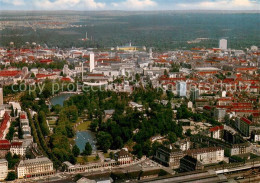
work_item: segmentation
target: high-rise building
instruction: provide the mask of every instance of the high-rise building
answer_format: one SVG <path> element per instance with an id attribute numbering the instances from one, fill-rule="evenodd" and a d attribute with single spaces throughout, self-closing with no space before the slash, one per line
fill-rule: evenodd
<path id="1" fill-rule="evenodd" d="M 186 82 L 178 82 L 177 85 L 177 95 L 181 97 L 186 97 L 187 89 L 187 87 Z"/>
<path id="2" fill-rule="evenodd" d="M 220 39 L 219 44 L 219 48 L 223 50 L 226 50 L 227 48 L 227 40 L 225 39 Z"/>
<path id="3" fill-rule="evenodd" d="M 3 105 L 3 88 L 0 88 L 0 105 Z"/>
<path id="4" fill-rule="evenodd" d="M 90 53 L 90 72 L 94 72 L 93 71 L 95 67 L 94 53 Z"/>
<path id="5" fill-rule="evenodd" d="M 225 118 L 226 113 L 226 109 L 219 108 L 215 108 L 214 112 L 214 116 L 216 120 L 221 121 Z"/>
<path id="6" fill-rule="evenodd" d="M 199 89 L 195 88 L 191 90 L 191 92 L 190 97 L 192 102 L 193 102 L 197 99 L 199 98 Z"/>
<path id="7" fill-rule="evenodd" d="M 3 159 L 0 159 L 0 181 L 4 180 L 7 176 L 8 172 L 8 164 L 7 160 Z"/>

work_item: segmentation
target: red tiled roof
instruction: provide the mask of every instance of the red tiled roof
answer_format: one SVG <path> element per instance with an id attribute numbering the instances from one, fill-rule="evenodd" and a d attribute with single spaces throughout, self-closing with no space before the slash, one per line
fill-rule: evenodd
<path id="1" fill-rule="evenodd" d="M 209 129 L 210 132 L 218 131 L 219 130 L 223 130 L 224 128 L 224 126 L 222 125 L 220 126 L 216 126 Z"/>
<path id="2" fill-rule="evenodd" d="M 61 81 L 71 82 L 71 80 L 72 79 L 63 77 L 62 79 L 61 77 Z"/>
<path id="3" fill-rule="evenodd" d="M 210 106 L 204 106 L 203 109 L 207 110 L 211 110 L 213 108 Z"/>
<path id="4" fill-rule="evenodd" d="M 234 99 L 232 98 L 220 98 L 216 100 L 220 101 L 232 101 Z"/>
<path id="5" fill-rule="evenodd" d="M 236 69 L 238 70 L 236 71 L 242 71 L 255 70 L 256 72 L 257 68 L 255 67 L 241 67 Z"/>
<path id="6" fill-rule="evenodd" d="M 54 61 L 50 59 L 43 59 L 39 61 L 41 62 L 39 63 L 50 63 Z"/>
<path id="7" fill-rule="evenodd" d="M 11 145 L 11 147 L 16 146 L 22 146 L 23 142 L 12 142 Z"/>
<path id="8" fill-rule="evenodd" d="M 3 70 L 1 71 L 0 72 L 0 77 L 13 77 L 21 73 L 21 71 L 13 71 Z"/>
<path id="9" fill-rule="evenodd" d="M 11 146 L 10 142 L 7 140 L 0 140 L 0 150 L 10 150 L 10 146 Z"/>
<path id="10" fill-rule="evenodd" d="M 39 78 L 37 79 L 42 78 L 53 76 L 57 74 L 36 74 L 36 78 Z"/>
<path id="11" fill-rule="evenodd" d="M 0 127 L 0 139 L 2 139 L 4 134 L 5 129 L 6 131 L 8 121 L 10 120 L 10 117 L 8 113 L 6 111 L 5 113 Z"/>
<path id="12" fill-rule="evenodd" d="M 252 123 L 250 120 L 244 117 L 240 118 L 240 119 L 245 122 L 249 125 L 253 124 Z"/>
<path id="13" fill-rule="evenodd" d="M 21 114 L 20 117 L 20 119 L 27 119 L 26 115 L 25 114 Z"/>

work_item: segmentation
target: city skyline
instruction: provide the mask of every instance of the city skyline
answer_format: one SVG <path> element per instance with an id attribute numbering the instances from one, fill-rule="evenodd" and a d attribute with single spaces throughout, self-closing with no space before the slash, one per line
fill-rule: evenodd
<path id="1" fill-rule="evenodd" d="M 137 10 L 260 10 L 260 0 L 197 0 L 193 1 L 189 0 L 185 0 L 181 1 L 177 0 L 169 1 L 171 0 L 161 0 L 163 1 L 155 0 L 118 0 L 120 1 L 112 0 L 34 0 L 36 1 L 28 0 L 0 0 L 0 10 L 82 10 L 130 10 L 128 11 Z"/>

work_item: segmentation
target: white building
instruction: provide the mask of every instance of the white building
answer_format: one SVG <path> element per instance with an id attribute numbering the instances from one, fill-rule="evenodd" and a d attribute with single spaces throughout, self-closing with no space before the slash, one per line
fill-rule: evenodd
<path id="1" fill-rule="evenodd" d="M 199 161 L 203 164 L 209 164 L 216 163 L 220 162 L 224 160 L 224 150 L 222 148 L 218 147 L 207 147 L 209 148 L 194 149 L 186 151 L 188 152 L 186 153 Z"/>
<path id="2" fill-rule="evenodd" d="M 186 97 L 187 90 L 187 86 L 186 82 L 178 82 L 177 85 L 177 95 L 181 97 Z"/>
<path id="3" fill-rule="evenodd" d="M 225 39 L 220 39 L 219 44 L 219 48 L 223 50 L 227 50 L 227 40 Z"/>
<path id="4" fill-rule="evenodd" d="M 21 111 L 21 107 L 20 103 L 16 102 L 9 102 L 10 106 L 11 104 L 15 112 L 17 109 L 17 114 L 15 115 L 19 115 L 19 114 Z"/>
<path id="5" fill-rule="evenodd" d="M 69 72 L 70 72 L 68 65 L 64 65 L 63 72 L 64 75 L 69 76 Z"/>
<path id="6" fill-rule="evenodd" d="M 8 164 L 7 160 L 3 159 L 0 159 L 0 181 L 4 180 L 7 176 L 8 172 Z"/>
<path id="7" fill-rule="evenodd" d="M 174 144 L 176 145 L 180 148 L 179 149 L 183 150 L 181 151 L 186 151 L 190 149 L 191 145 L 191 143 L 189 139 L 184 139 L 179 141 L 178 141 Z"/>
<path id="8" fill-rule="evenodd" d="M 224 126 L 217 126 L 213 127 L 209 129 L 210 135 L 210 137 L 217 139 L 221 139 L 223 128 L 224 130 Z"/>
<path id="9" fill-rule="evenodd" d="M 92 72 L 95 68 L 95 64 L 94 53 L 90 53 L 90 72 Z"/>
<path id="10" fill-rule="evenodd" d="M 33 177 L 50 175 L 54 173 L 53 168 L 53 164 L 51 160 L 46 157 L 42 157 L 42 158 L 31 159 L 25 160 L 21 160 L 17 168 L 18 178 L 22 178 L 27 177 L 25 178 Z"/>
<path id="11" fill-rule="evenodd" d="M 26 148 L 27 150 L 26 146 L 23 145 L 23 142 L 12 142 L 11 144 L 10 151 L 12 154 L 12 155 L 16 154 L 21 156 L 25 156 L 26 154 Z"/>

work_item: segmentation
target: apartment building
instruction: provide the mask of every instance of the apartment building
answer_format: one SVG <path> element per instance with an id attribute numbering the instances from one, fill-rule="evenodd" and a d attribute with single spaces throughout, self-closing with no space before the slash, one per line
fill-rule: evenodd
<path id="1" fill-rule="evenodd" d="M 170 146 L 171 147 L 161 147 L 156 151 L 155 160 L 162 164 L 162 165 L 167 166 L 174 169 L 179 168 L 180 164 L 180 160 L 184 155 L 183 151 L 180 149 L 174 149 Z"/>
<path id="2" fill-rule="evenodd" d="M 4 180 L 7 176 L 8 172 L 8 164 L 7 160 L 3 159 L 0 159 L 0 181 Z"/>
<path id="3" fill-rule="evenodd" d="M 52 161 L 46 157 L 42 157 L 40 158 L 24 160 L 21 160 L 17 168 L 18 179 L 19 178 L 26 178 L 42 176 L 50 175 L 54 173 Z"/>
<path id="4" fill-rule="evenodd" d="M 198 160 L 203 164 L 209 164 L 216 163 L 220 162 L 224 160 L 224 149 L 223 149 L 219 147 L 209 147 L 207 148 L 193 149 L 186 151 L 187 155 L 188 155 Z"/>

